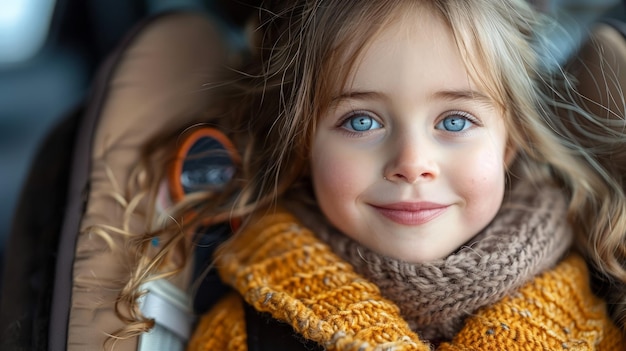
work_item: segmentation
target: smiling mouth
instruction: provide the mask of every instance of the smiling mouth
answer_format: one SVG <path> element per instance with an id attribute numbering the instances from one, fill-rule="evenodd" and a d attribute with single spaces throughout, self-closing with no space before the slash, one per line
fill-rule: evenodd
<path id="1" fill-rule="evenodd" d="M 377 211 L 385 217 L 399 224 L 411 226 L 422 225 L 431 221 L 441 215 L 447 210 L 449 206 L 443 205 L 415 206 L 401 205 L 391 205 L 387 206 L 371 206 Z"/>

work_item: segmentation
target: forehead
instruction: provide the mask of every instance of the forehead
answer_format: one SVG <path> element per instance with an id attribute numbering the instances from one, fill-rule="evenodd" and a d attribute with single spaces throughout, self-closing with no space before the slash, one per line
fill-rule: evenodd
<path id="1" fill-rule="evenodd" d="M 342 90 L 357 90 L 374 88 L 382 91 L 409 92 L 418 88 L 425 91 L 452 90 L 473 91 L 478 90 L 467 70 L 467 66 L 450 29 L 441 18 L 422 6 L 393 17 L 383 29 L 364 46 L 351 68 Z"/>

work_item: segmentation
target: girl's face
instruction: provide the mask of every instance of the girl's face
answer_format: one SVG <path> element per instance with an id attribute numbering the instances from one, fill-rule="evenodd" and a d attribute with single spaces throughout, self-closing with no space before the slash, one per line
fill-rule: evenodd
<path id="1" fill-rule="evenodd" d="M 320 208 L 333 225 L 345 234 L 371 249 L 384 255 L 411 262 L 425 262 L 445 257 L 472 238 L 493 219 L 501 204 L 505 185 L 505 160 L 513 157 L 507 149 L 507 138 L 502 113 L 470 78 L 450 31 L 438 17 L 424 13 L 412 21 L 398 20 L 382 32 L 363 53 L 362 59 L 353 70 L 345 87 L 319 122 L 312 144 L 311 167 L 313 184 Z"/>

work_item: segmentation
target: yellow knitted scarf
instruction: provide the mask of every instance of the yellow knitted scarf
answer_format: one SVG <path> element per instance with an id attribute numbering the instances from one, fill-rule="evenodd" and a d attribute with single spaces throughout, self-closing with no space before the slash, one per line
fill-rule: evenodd
<path id="1" fill-rule="evenodd" d="M 397 306 L 382 296 L 377 286 L 355 273 L 352 267 L 334 254 L 330 248 L 288 213 L 278 212 L 251 222 L 244 231 L 220 250 L 217 267 L 223 280 L 231 285 L 253 307 L 291 325 L 297 333 L 320 344 L 329 350 L 382 351 L 418 350 L 429 351 L 431 345 L 420 340 L 403 319 Z M 622 335 L 607 316 L 605 304 L 591 293 L 588 282 L 588 274 L 585 262 L 579 256 L 571 255 L 555 268 L 540 275 L 513 294 L 479 310 L 467 319 L 464 326 L 451 342 L 442 343 L 437 350 L 622 350 L 626 343 Z M 247 350 L 241 299 L 234 295 L 225 299 L 203 317 L 189 345 L 189 350 Z"/>

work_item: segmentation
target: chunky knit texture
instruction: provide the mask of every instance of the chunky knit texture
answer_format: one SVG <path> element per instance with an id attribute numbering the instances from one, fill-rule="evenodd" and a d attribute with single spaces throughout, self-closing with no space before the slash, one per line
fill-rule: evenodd
<path id="1" fill-rule="evenodd" d="M 401 316 L 399 307 L 382 296 L 378 287 L 355 272 L 351 266 L 334 254 L 330 248 L 289 214 L 280 212 L 266 216 L 252 223 L 220 252 L 217 267 L 223 280 L 233 286 L 240 296 L 257 310 L 270 313 L 273 317 L 288 323 L 301 335 L 322 345 L 329 350 L 356 351 L 381 350 L 430 350 L 430 345 L 420 340 Z M 467 318 L 464 326 L 451 342 L 442 343 L 437 350 L 605 350 L 610 351 L 625 350 L 626 341 L 607 316 L 605 304 L 590 292 L 586 264 L 579 256 L 571 255 L 552 269 L 540 275 L 512 294 L 491 305 L 483 307 Z M 234 294 L 224 299 L 202 318 L 189 345 L 189 350 L 247 350 L 241 297 Z"/>
<path id="2" fill-rule="evenodd" d="M 562 192 L 547 184 L 535 186 L 520 180 L 509 193 L 501 209 L 490 225 L 469 243 L 444 259 L 426 263 L 412 264 L 381 255 L 364 247 L 357 242 L 342 234 L 331 230 L 321 230 L 317 233 L 326 242 L 344 259 L 353 265 L 356 271 L 377 285 L 385 296 L 398 305 L 403 316 L 420 336 L 429 340 L 451 340 L 461 329 L 465 317 L 482 307 L 494 303 L 532 279 L 538 274 L 554 266 L 563 256 L 572 243 L 573 234 L 566 220 L 566 201 Z"/>

